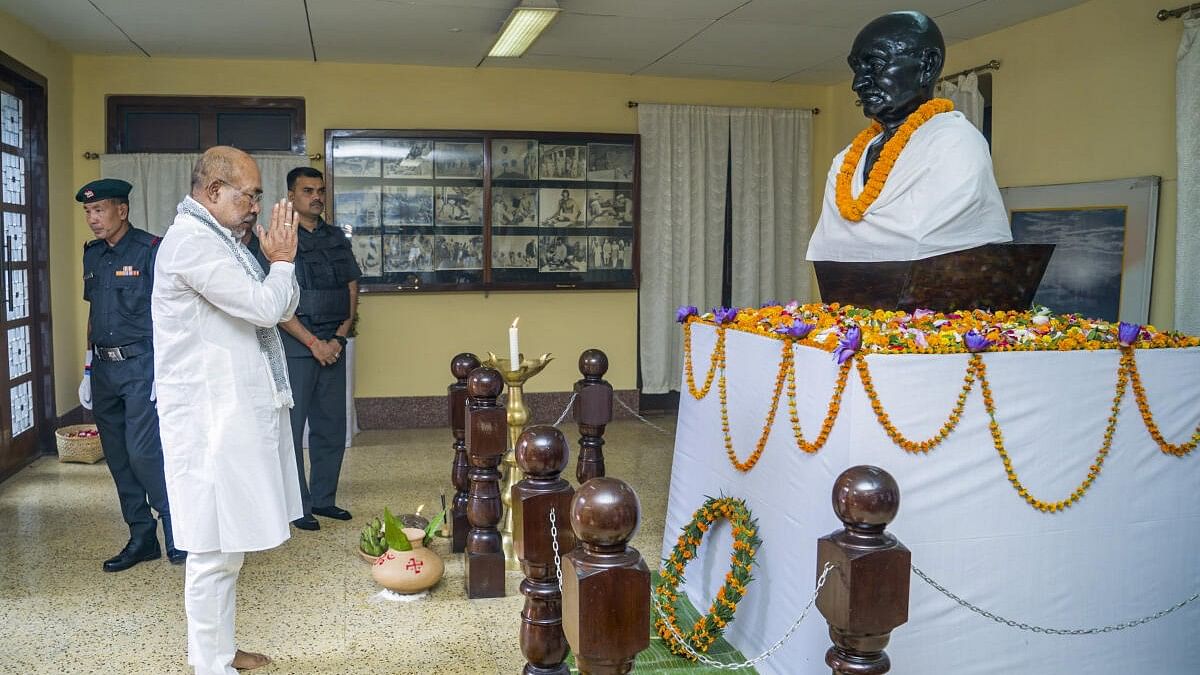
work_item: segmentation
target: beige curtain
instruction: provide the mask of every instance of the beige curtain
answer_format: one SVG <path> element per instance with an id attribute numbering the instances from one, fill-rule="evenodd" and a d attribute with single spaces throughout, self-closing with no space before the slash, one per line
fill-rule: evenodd
<path id="1" fill-rule="evenodd" d="M 1195 11 L 1183 19 L 1184 30 L 1178 53 L 1176 83 L 1177 90 L 1176 103 L 1178 183 L 1177 206 L 1175 292 L 1175 329 L 1193 334 L 1200 334 L 1200 12 Z"/>
<path id="2" fill-rule="evenodd" d="M 978 82 L 978 74 L 972 72 L 939 82 L 935 92 L 936 96 L 950 99 L 954 103 L 955 109 L 960 112 L 978 129 L 982 132 L 984 116 L 984 99 L 979 89 Z"/>
<path id="3" fill-rule="evenodd" d="M 731 110 L 732 264 L 732 304 L 739 306 L 755 306 L 768 301 L 787 302 L 791 300 L 811 301 L 811 265 L 804 258 L 812 228 L 810 208 L 812 112 L 807 110 L 788 109 L 737 108 Z"/>
<path id="4" fill-rule="evenodd" d="M 134 186 L 130 196 L 130 222 L 135 226 L 161 236 L 174 220 L 177 205 L 190 191 L 191 171 L 199 154 L 149 153 L 131 153 L 127 154 L 105 154 L 100 157 L 102 177 L 124 179 Z M 260 170 L 264 192 L 264 204 L 268 205 L 286 195 L 286 175 L 293 167 L 310 165 L 309 157 L 301 155 L 255 155 Z"/>
<path id="5" fill-rule="evenodd" d="M 730 123 L 728 108 L 643 104 L 638 107 L 638 121 L 641 138 L 641 205 L 639 321 L 639 351 L 643 393 L 659 394 L 678 389 L 682 372 L 682 341 L 673 313 L 679 305 L 692 304 L 705 308 L 720 303 Z"/>

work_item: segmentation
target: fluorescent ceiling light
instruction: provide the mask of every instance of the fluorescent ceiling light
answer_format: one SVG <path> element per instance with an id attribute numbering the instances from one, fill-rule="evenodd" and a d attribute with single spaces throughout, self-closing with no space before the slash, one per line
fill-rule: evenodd
<path id="1" fill-rule="evenodd" d="M 505 57 L 509 58 L 520 57 L 555 19 L 560 11 L 555 0 L 524 0 L 512 10 L 503 27 L 499 36 L 489 52 L 488 57 Z"/>

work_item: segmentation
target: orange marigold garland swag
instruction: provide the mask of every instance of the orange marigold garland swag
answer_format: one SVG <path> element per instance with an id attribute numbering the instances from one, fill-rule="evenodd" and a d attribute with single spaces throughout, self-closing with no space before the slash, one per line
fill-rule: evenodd
<path id="1" fill-rule="evenodd" d="M 677 544 L 663 563 L 660 582 L 653 590 L 661 612 L 655 621 L 655 628 L 672 652 L 691 660 L 695 658 L 680 643 L 675 632 L 695 651 L 703 654 L 719 638 L 728 624 L 733 621 L 738 602 L 743 598 L 752 579 L 751 570 L 761 540 L 757 534 L 757 524 L 743 500 L 730 497 L 709 497 L 683 528 Z M 675 604 L 679 596 L 679 585 L 683 582 L 685 566 L 695 557 L 702 538 L 716 520 L 721 518 L 728 520 L 731 524 L 734 543 L 730 570 L 725 577 L 725 582 L 707 612 L 686 632 L 677 625 Z"/>
<path id="2" fill-rule="evenodd" d="M 873 166 L 862 191 L 857 199 L 851 197 L 851 185 L 858 164 L 871 140 L 884 129 L 878 122 L 874 122 L 855 137 L 846 153 L 836 178 L 835 199 L 840 213 L 845 219 L 856 222 L 861 221 L 866 211 L 878 197 L 895 163 L 914 132 L 935 115 L 953 110 L 953 104 L 949 99 L 935 98 L 921 105 L 918 109 L 909 115 L 892 138 L 886 142 L 878 159 Z"/>

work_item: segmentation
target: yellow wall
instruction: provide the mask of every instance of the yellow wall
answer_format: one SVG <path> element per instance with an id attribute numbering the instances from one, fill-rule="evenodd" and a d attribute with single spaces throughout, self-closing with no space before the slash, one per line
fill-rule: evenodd
<path id="1" fill-rule="evenodd" d="M 104 73 L 103 77 L 77 77 L 74 123 L 75 183 L 98 178 L 99 162 L 81 159 L 83 151 L 104 151 L 105 94 L 233 95 L 296 96 L 305 97 L 309 152 L 323 152 L 325 128 L 423 128 L 553 130 L 637 133 L 636 111 L 625 106 L 628 100 L 743 106 L 806 107 L 821 105 L 827 88 L 511 69 L 465 69 L 299 62 L 187 60 L 75 56 L 75 73 Z M 449 360 L 457 351 L 507 351 L 507 327 L 519 313 L 525 353 L 554 352 L 559 360 L 530 383 L 529 391 L 563 391 L 580 377 L 575 364 L 581 350 L 594 346 L 606 350 L 612 366 L 607 379 L 619 390 L 636 387 L 637 295 L 634 291 L 582 292 L 460 293 L 364 296 L 360 316 L 355 392 L 358 397 L 439 395 L 450 381 Z M 81 238 L 88 234 L 81 216 L 76 218 L 76 231 Z M 828 118 L 817 116 L 817 129 Z"/>
<path id="2" fill-rule="evenodd" d="M 79 239 L 71 224 L 74 204 L 70 197 L 74 194 L 71 154 L 73 149 L 71 120 L 73 95 L 71 55 L 44 36 L 5 13 L 0 11 L 0 50 L 46 78 L 48 105 L 48 170 L 51 195 L 50 224 L 51 298 L 53 331 L 56 407 L 61 413 L 77 405 L 77 390 L 82 364 L 77 336 L 80 332 L 78 313 L 72 310 L 80 301 L 79 275 L 61 262 L 81 255 Z"/>
<path id="3" fill-rule="evenodd" d="M 1162 176 L 1150 318 L 1156 326 L 1171 327 L 1173 320 L 1177 169 L 1175 149 L 1175 58 L 1183 28 L 1180 21 L 1159 22 L 1154 15 L 1159 8 L 1177 5 L 1156 0 L 1097 0 L 951 46 L 944 72 L 949 73 L 999 58 L 1003 67 L 993 75 L 993 160 L 1000 187 L 1083 182 L 1151 175 Z M 847 81 L 835 87 L 831 119 L 837 148 L 845 145 L 865 124 Z"/>

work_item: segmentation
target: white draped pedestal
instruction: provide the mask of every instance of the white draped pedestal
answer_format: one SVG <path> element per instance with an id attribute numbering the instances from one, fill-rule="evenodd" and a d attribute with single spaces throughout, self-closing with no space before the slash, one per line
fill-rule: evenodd
<path id="1" fill-rule="evenodd" d="M 786 390 L 760 462 L 743 474 L 725 456 L 717 383 L 701 401 L 692 397 L 683 383 L 664 541 L 664 556 L 705 496 L 743 497 L 759 521 L 762 541 L 752 582 L 725 637 L 748 658 L 758 655 L 784 634 L 811 596 L 814 587 L 817 538 L 841 527 L 831 508 L 831 487 L 837 475 L 850 466 L 869 463 L 886 469 L 899 481 L 902 505 L 890 529 L 912 552 L 913 564 L 954 593 L 997 615 L 1053 629 L 1102 627 L 1153 614 L 1200 592 L 1200 451 L 1181 457 L 1164 454 L 1150 437 L 1128 387 L 1123 399 L 1111 451 L 1098 478 L 1080 502 L 1060 513 L 1043 513 L 1027 504 L 1010 484 L 993 443 L 978 382 L 970 393 L 958 429 L 927 455 L 907 453 L 890 440 L 875 416 L 856 372 L 851 369 L 839 416 L 825 447 L 813 455 L 798 449 L 789 418 Z M 1051 636 L 1014 629 L 969 612 L 913 575 L 909 622 L 895 631 L 887 650 L 898 675 L 1200 673 L 1200 600 L 1145 626 L 1097 635 Z M 1085 479 L 1102 443 L 1116 385 L 1120 351 L 984 353 L 983 358 L 1005 444 L 1021 482 L 1040 500 L 1065 499 Z M 945 421 L 963 385 L 969 355 L 880 355 L 866 357 L 875 388 L 894 425 L 910 440 L 929 439 Z M 763 430 L 778 372 L 780 341 L 729 329 L 726 340 L 728 407 L 734 451 L 745 461 Z M 1154 417 L 1168 442 L 1187 442 L 1200 419 L 1200 349 L 1137 350 L 1137 362 Z M 828 352 L 795 346 L 797 411 L 806 440 L 817 438 L 839 370 Z M 790 641 L 758 669 L 765 674 L 829 673 L 822 658 L 830 643 L 823 617 L 814 609 Z M 708 608 L 728 569 L 732 541 L 724 522 L 706 537 L 697 557 L 686 569 L 685 591 L 696 607 Z M 701 385 L 717 336 L 712 325 L 692 324 L 695 379 Z"/>

